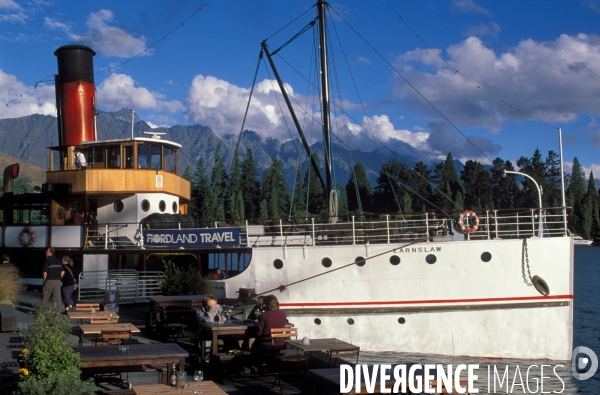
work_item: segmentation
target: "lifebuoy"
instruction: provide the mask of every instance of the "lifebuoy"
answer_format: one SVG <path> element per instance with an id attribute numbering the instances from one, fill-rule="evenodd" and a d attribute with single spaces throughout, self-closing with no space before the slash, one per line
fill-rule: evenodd
<path id="1" fill-rule="evenodd" d="M 20 236 L 20 241 L 23 246 L 28 247 L 32 245 L 36 240 L 36 235 L 34 231 L 30 228 L 26 227 L 21 231 Z M 25 235 L 28 234 L 29 236 L 28 240 L 26 241 Z"/>
<path id="2" fill-rule="evenodd" d="M 471 233 L 475 232 L 478 228 L 479 224 L 479 219 L 476 213 L 471 210 L 464 210 L 460 215 L 458 219 L 458 226 L 463 232 L 467 233 Z M 467 218 L 467 222 L 465 225 L 464 219 Z M 473 222 L 472 222 L 468 219 L 471 218 Z"/>

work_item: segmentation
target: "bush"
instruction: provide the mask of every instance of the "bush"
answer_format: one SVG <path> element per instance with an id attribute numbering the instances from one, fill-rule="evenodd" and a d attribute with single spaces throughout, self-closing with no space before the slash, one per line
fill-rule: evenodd
<path id="1" fill-rule="evenodd" d="M 29 330 L 23 341 L 25 348 L 20 355 L 21 367 L 20 371 L 19 394 L 27 395 L 40 394 L 73 394 L 94 393 L 95 386 L 92 380 L 84 382 L 80 380 L 81 366 L 80 356 L 68 345 L 68 340 L 71 330 L 70 322 L 68 317 L 57 313 L 54 309 L 49 309 L 44 306 L 40 306 L 37 311 L 37 315 L 29 326 Z"/>
<path id="2" fill-rule="evenodd" d="M 164 276 L 159 282 L 163 295 L 167 296 L 188 295 L 203 294 L 206 289 L 206 282 L 199 276 L 198 272 L 194 267 L 190 267 L 186 270 L 179 267 L 170 260 L 165 263 Z"/>
<path id="3" fill-rule="evenodd" d="M 17 294 L 25 287 L 20 283 L 20 274 L 17 268 L 13 264 L 6 265 L 0 266 L 0 304 L 9 304 L 14 305 Z"/>

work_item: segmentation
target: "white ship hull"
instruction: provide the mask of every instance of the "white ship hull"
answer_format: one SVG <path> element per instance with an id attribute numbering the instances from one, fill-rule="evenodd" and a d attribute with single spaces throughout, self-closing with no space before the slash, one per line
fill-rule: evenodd
<path id="1" fill-rule="evenodd" d="M 236 277 L 224 281 L 226 297 L 235 298 L 239 288 L 255 288 L 257 294 L 272 290 L 284 284 L 300 283 L 288 286 L 283 292 L 273 291 L 299 331 L 301 337 L 336 337 L 360 345 L 362 350 L 414 352 L 485 357 L 569 360 L 572 351 L 573 301 L 572 273 L 573 263 L 573 245 L 570 237 L 528 238 L 528 253 L 532 275 L 538 275 L 546 281 L 551 293 L 546 297 L 524 282 L 522 260 L 523 240 L 480 240 L 419 243 L 404 249 L 405 243 L 392 244 L 267 247 L 253 249 L 252 261 L 247 269 Z M 370 258 L 363 267 L 355 265 L 308 280 L 302 280 L 353 262 L 359 256 Z M 326 269 L 320 261 L 328 256 L 334 264 Z M 433 253 L 438 260 L 433 264 L 426 263 L 425 257 Z M 389 260 L 392 255 L 400 256 L 401 263 L 393 266 Z M 488 262 L 483 262 L 480 255 L 488 251 L 493 258 Z M 272 263 L 277 259 L 283 260 L 283 267 L 277 270 Z"/>

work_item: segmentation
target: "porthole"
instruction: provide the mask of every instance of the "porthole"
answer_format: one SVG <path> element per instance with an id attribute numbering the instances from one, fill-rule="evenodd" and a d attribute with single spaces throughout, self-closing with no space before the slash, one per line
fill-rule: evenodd
<path id="1" fill-rule="evenodd" d="M 428 264 L 432 264 L 436 263 L 437 259 L 435 255 L 434 254 L 430 254 L 426 256 L 426 261 Z"/>
<path id="2" fill-rule="evenodd" d="M 348 318 L 347 320 L 347 324 L 349 325 L 353 325 L 354 324 L 354 320 L 352 318 Z"/>
<path id="3" fill-rule="evenodd" d="M 400 264 L 401 260 L 399 256 L 395 255 L 392 255 L 389 260 L 389 261 L 392 265 L 396 265 Z"/>
<path id="4" fill-rule="evenodd" d="M 404 324 L 406 321 L 404 317 L 400 317 L 399 319 L 398 317 L 398 323 L 400 324 Z"/>
<path id="5" fill-rule="evenodd" d="M 322 259 L 322 265 L 327 268 L 331 267 L 332 265 L 332 261 L 331 259 L 326 257 Z"/>
<path id="6" fill-rule="evenodd" d="M 124 208 L 124 204 L 122 200 L 118 200 L 114 202 L 113 207 L 116 212 L 122 212 Z"/>
<path id="7" fill-rule="evenodd" d="M 319 318 L 315 318 L 314 321 L 315 324 L 317 325 L 321 325 L 321 320 Z"/>
<path id="8" fill-rule="evenodd" d="M 161 200 L 159 203 L 159 209 L 162 213 L 163 212 L 166 210 L 166 204 L 164 200 Z"/>
<path id="9" fill-rule="evenodd" d="M 366 263 L 365 259 L 362 257 L 360 256 L 356 258 L 355 261 L 356 265 L 361 267 L 365 265 Z"/>
<path id="10" fill-rule="evenodd" d="M 177 202 L 173 202 L 172 206 L 172 210 L 174 214 L 177 214 L 178 212 L 178 207 Z"/>
<path id="11" fill-rule="evenodd" d="M 492 258 L 492 257 L 491 253 L 487 252 L 483 252 L 481 256 L 481 260 L 484 262 L 490 262 Z"/>
<path id="12" fill-rule="evenodd" d="M 279 259 L 276 259 L 273 263 L 274 267 L 277 269 L 281 269 L 283 266 L 283 261 Z"/>
<path id="13" fill-rule="evenodd" d="M 64 208 L 60 207 L 56 209 L 56 215 L 59 220 L 63 220 L 64 219 L 66 214 Z"/>
<path id="14" fill-rule="evenodd" d="M 149 211 L 150 207 L 150 202 L 146 199 L 144 199 L 141 203 L 141 209 L 145 212 Z"/>

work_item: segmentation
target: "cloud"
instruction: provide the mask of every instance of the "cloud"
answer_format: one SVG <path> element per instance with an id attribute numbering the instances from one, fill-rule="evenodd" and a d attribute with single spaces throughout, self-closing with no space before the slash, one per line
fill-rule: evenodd
<path id="1" fill-rule="evenodd" d="M 489 16 L 493 15 L 491 11 L 477 4 L 472 0 L 454 0 L 452 8 L 456 11 L 467 13 L 472 13 L 485 15 Z"/>
<path id="2" fill-rule="evenodd" d="M 362 121 L 362 125 L 350 124 L 347 127 L 354 137 L 353 139 L 357 144 L 352 143 L 351 146 L 358 147 L 362 150 L 366 150 L 374 148 L 377 143 L 373 138 L 374 137 L 381 142 L 385 143 L 393 139 L 403 142 L 419 150 L 426 151 L 430 150 L 427 144 L 429 133 L 423 132 L 412 132 L 408 130 L 397 130 L 386 115 L 377 115 L 370 117 L 363 117 Z"/>
<path id="3" fill-rule="evenodd" d="M 427 125 L 430 131 L 427 142 L 431 149 L 443 155 L 452 152 L 454 158 L 466 158 L 470 159 L 479 158 L 484 158 L 482 152 L 488 156 L 495 156 L 501 150 L 501 146 L 484 137 L 478 136 L 468 136 L 469 141 L 462 137 L 455 134 L 447 123 L 439 122 L 431 122 Z"/>
<path id="4" fill-rule="evenodd" d="M 60 30 L 68 33 L 69 32 L 71 31 L 71 25 L 69 24 L 63 23 L 56 20 L 48 17 L 44 17 L 44 26 L 50 29 L 51 30 Z"/>
<path id="5" fill-rule="evenodd" d="M 398 67 L 404 71 L 407 79 L 444 114 L 461 127 L 469 126 L 486 127 L 498 131 L 507 120 L 528 120 L 526 113 L 549 123 L 569 122 L 576 120 L 579 114 L 599 115 L 600 111 L 600 97 L 597 93 L 596 85 L 589 82 L 597 80 L 600 73 L 600 36 L 580 34 L 575 36 L 562 35 L 552 42 L 537 42 L 530 39 L 522 41 L 516 46 L 498 55 L 484 45 L 480 39 L 472 37 L 448 48 L 446 58 L 460 73 L 448 68 L 429 51 L 415 50 L 399 55 L 396 61 Z M 423 101 L 421 97 L 404 83 L 399 81 L 394 92 L 396 96 L 403 98 L 407 106 L 436 119 L 440 119 L 439 114 Z M 521 110 L 517 112 L 501 100 Z M 461 76 L 467 76 L 473 83 Z"/>
<path id="6" fill-rule="evenodd" d="M 584 5 L 588 7 L 594 12 L 598 14 L 600 14 L 600 5 L 598 1 L 596 0 L 584 0 L 583 3 Z"/>
<path id="7" fill-rule="evenodd" d="M 372 63 L 370 59 L 360 56 L 357 58 L 357 62 L 361 64 L 371 65 Z"/>
<path id="8" fill-rule="evenodd" d="M 0 110 L 0 119 L 15 118 L 34 114 L 55 115 L 56 112 L 54 86 L 39 84 L 34 90 L 32 89 L 26 92 L 28 88 L 13 75 L 8 74 L 0 70 L 0 103 L 8 103 L 8 107 L 4 105 Z"/>
<path id="9" fill-rule="evenodd" d="M 149 109 L 161 111 L 166 111 L 170 113 L 184 110 L 182 103 L 178 101 L 162 101 L 163 95 L 159 93 L 152 92 L 143 87 L 136 87 L 133 79 L 128 75 L 114 73 L 102 81 L 97 87 L 97 97 L 99 106 L 111 109 L 117 107 L 127 107 L 136 110 L 145 110 Z"/>
<path id="10" fill-rule="evenodd" d="M 71 34 L 70 37 L 74 40 L 88 46 L 92 47 L 97 52 L 109 57 L 128 58 L 139 54 L 146 55 L 146 52 L 142 52 L 146 49 L 146 39 L 142 36 L 137 37 L 118 27 L 110 26 L 108 23 L 112 21 L 114 15 L 112 11 L 103 9 L 96 13 L 92 13 L 85 24 L 89 29 L 87 33 L 81 34 Z M 151 49 L 147 51 L 151 54 Z"/>
<path id="11" fill-rule="evenodd" d="M 487 36 L 496 37 L 501 29 L 499 25 L 494 22 L 487 24 L 480 24 L 472 27 L 466 32 L 465 36 L 473 36 L 482 37 Z"/>
<path id="12" fill-rule="evenodd" d="M 28 18 L 22 7 L 17 3 L 13 0 L 0 0 L 0 22 L 17 23 L 24 24 Z"/>

